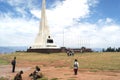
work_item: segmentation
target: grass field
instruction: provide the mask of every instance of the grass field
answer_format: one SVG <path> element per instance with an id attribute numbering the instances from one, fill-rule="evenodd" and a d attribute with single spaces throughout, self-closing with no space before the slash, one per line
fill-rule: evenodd
<path id="1" fill-rule="evenodd" d="M 78 59 L 78 60 L 80 67 L 78 68 L 83 69 L 90 69 L 91 71 L 104 70 L 116 71 L 120 70 L 120 53 L 85 53 L 83 54 L 77 53 L 73 56 L 68 56 L 64 53 L 56 53 L 48 54 L 32 53 L 19 52 L 15 53 L 9 54 L 0 55 L 0 65 L 5 65 L 10 63 L 10 62 L 13 58 L 15 56 L 17 57 L 17 61 L 22 61 L 37 62 L 48 63 L 43 65 L 45 66 L 49 65 L 53 66 L 58 67 L 67 67 L 65 66 L 69 67 L 68 66 L 72 68 L 72 67 L 74 60 L 74 59 Z"/>

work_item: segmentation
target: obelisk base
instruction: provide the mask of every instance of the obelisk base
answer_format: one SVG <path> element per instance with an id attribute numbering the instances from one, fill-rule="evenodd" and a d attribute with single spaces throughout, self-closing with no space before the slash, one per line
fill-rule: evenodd
<path id="1" fill-rule="evenodd" d="M 31 48 L 27 49 L 27 52 L 31 52 L 44 53 L 56 53 L 65 52 L 66 49 L 64 47 L 64 50 L 62 46 L 61 48 L 47 48 L 35 49 L 29 49 Z"/>

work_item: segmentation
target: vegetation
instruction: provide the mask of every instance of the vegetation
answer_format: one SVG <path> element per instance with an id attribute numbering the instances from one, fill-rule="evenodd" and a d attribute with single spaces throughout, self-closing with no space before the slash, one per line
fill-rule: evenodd
<path id="1" fill-rule="evenodd" d="M 0 80 L 9 80 L 9 79 L 2 77 L 0 77 Z"/>
<path id="2" fill-rule="evenodd" d="M 120 52 L 120 46 L 119 48 L 115 48 L 109 47 L 107 49 L 103 49 L 103 52 Z"/>
<path id="3" fill-rule="evenodd" d="M 37 62 L 41 63 L 43 66 L 53 66 L 57 68 L 58 67 L 68 67 L 72 68 L 73 63 L 74 59 L 78 59 L 80 66 L 79 68 L 82 69 L 82 68 L 85 69 L 90 69 L 90 71 L 105 70 L 120 70 L 120 52 L 114 52 L 116 53 L 112 52 L 114 53 L 109 52 L 101 53 L 103 52 L 99 53 L 87 53 L 81 54 L 83 53 L 77 53 L 73 56 L 68 56 L 64 53 L 58 53 L 48 54 L 32 53 L 22 53 L 18 52 L 20 53 L 16 53 L 10 54 L 0 55 L 0 62 L 1 60 L 3 65 L 4 64 L 7 62 L 10 62 L 13 58 L 15 55 L 17 58 L 18 63 L 20 59 L 21 63 L 22 61 Z M 42 64 L 43 62 L 44 64 Z"/>
<path id="4" fill-rule="evenodd" d="M 53 80 L 58 80 L 58 78 L 52 78 L 54 79 L 50 79 Z"/>
<path id="5" fill-rule="evenodd" d="M 37 80 L 47 80 L 49 79 L 45 77 L 43 78 Z"/>
<path id="6" fill-rule="evenodd" d="M 4 58 L 0 58 L 0 65 L 5 65 L 9 63 L 6 59 L 5 61 Z"/>

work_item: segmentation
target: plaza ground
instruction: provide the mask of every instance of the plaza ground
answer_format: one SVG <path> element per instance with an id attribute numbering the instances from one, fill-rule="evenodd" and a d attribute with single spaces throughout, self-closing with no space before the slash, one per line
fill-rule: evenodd
<path id="1" fill-rule="evenodd" d="M 25 71 L 24 72 L 23 76 L 23 80 L 32 80 L 29 78 L 29 74 L 33 72 L 36 65 L 38 65 L 41 69 L 42 74 L 43 74 L 45 79 L 52 80 L 52 79 L 61 80 L 120 80 L 120 63 L 118 62 L 117 62 L 120 58 L 120 53 L 95 53 L 79 54 L 75 54 L 75 56 L 69 56 L 69 57 L 65 54 L 64 53 L 56 54 L 47 54 L 29 53 L 31 54 L 25 53 L 13 53 L 15 54 L 0 55 L 0 58 L 4 60 L 8 61 L 8 64 L 4 64 L 5 62 L 0 65 L 0 76 L 6 77 L 10 79 L 8 80 L 12 80 L 16 73 L 20 71 L 21 70 Z M 80 67 L 78 73 L 78 75 L 74 75 L 72 65 L 75 58 L 77 58 L 79 61 Z M 16 71 L 15 73 L 11 73 L 11 66 L 10 62 L 15 55 L 17 58 L 17 62 Z M 96 59 L 93 58 L 97 57 L 96 58 Z M 91 59 L 93 60 L 88 60 Z M 103 66 L 100 66 L 101 65 Z"/>

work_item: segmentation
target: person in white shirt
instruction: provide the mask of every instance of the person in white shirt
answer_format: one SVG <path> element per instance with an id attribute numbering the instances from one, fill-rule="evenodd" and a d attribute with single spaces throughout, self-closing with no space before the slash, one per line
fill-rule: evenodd
<path id="1" fill-rule="evenodd" d="M 74 61 L 74 66 L 73 64 L 74 68 L 74 74 L 77 75 L 79 64 L 76 58 Z"/>

